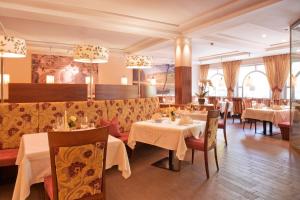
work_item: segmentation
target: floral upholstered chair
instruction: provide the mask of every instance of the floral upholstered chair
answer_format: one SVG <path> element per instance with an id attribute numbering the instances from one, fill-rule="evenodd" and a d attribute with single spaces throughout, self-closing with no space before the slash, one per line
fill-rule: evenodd
<path id="1" fill-rule="evenodd" d="M 44 181 L 44 186 L 48 196 L 50 199 L 59 200 L 88 199 L 105 199 L 104 182 L 104 175 L 108 134 L 107 127 L 103 128 L 72 132 L 55 132 L 48 134 L 49 144 L 50 149 L 51 167 L 52 176 L 46 177 Z"/>
<path id="2" fill-rule="evenodd" d="M 226 130 L 227 122 L 228 112 L 229 106 L 229 102 L 226 102 L 225 106 L 224 115 L 224 116 L 223 120 L 219 120 L 218 124 L 218 128 L 221 129 L 223 129 L 224 138 L 226 146 L 227 146 L 227 137 Z"/>
<path id="3" fill-rule="evenodd" d="M 198 139 L 191 137 L 186 138 L 186 144 L 188 148 L 192 149 L 192 164 L 194 160 L 194 151 L 197 150 L 202 151 L 204 152 L 205 166 L 207 178 L 208 180 L 209 178 L 208 156 L 208 151 L 214 149 L 215 158 L 217 169 L 218 170 L 220 169 L 219 168 L 217 156 L 217 147 L 216 143 L 217 141 L 216 139 L 217 135 L 218 123 L 219 111 L 217 110 L 211 110 L 213 111 L 208 111 L 207 122 L 206 124 L 204 137 L 202 137 Z"/>

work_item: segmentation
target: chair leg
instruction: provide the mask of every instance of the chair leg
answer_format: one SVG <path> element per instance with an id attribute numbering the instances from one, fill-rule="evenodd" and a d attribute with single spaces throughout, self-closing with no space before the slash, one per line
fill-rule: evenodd
<path id="1" fill-rule="evenodd" d="M 224 137 L 225 143 L 227 147 L 227 138 L 226 129 L 226 125 L 223 129 Z"/>
<path id="2" fill-rule="evenodd" d="M 219 167 L 217 153 L 217 148 L 215 145 L 214 149 L 215 159 L 217 170 L 218 171 L 219 171 Z"/>
<path id="3" fill-rule="evenodd" d="M 207 177 L 208 180 L 209 178 L 209 173 L 208 158 L 208 151 L 204 151 L 205 166 L 206 173 Z"/>
<path id="4" fill-rule="evenodd" d="M 254 123 L 255 127 L 255 135 L 257 131 L 257 124 L 255 119 Z"/>
<path id="5" fill-rule="evenodd" d="M 243 123 L 243 130 L 244 130 L 246 122 L 245 120 Z"/>
<path id="6" fill-rule="evenodd" d="M 192 165 L 194 162 L 194 155 L 195 151 L 196 150 L 192 149 Z"/>
<path id="7" fill-rule="evenodd" d="M 250 121 L 250 131 L 252 128 L 252 123 L 254 122 Z"/>

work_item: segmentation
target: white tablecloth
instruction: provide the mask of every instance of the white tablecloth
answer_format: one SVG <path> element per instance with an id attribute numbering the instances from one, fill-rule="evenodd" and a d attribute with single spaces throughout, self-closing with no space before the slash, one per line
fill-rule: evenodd
<path id="1" fill-rule="evenodd" d="M 225 112 L 226 101 L 220 101 L 218 106 L 220 106 L 220 112 L 223 113 Z M 229 112 L 231 112 L 232 114 L 233 108 L 233 102 L 229 101 L 228 113 Z"/>
<path id="2" fill-rule="evenodd" d="M 258 109 L 256 108 L 246 108 L 242 115 L 242 119 L 254 119 L 262 121 L 267 121 L 272 122 L 275 126 L 279 126 L 277 125 L 282 122 L 289 121 L 290 119 L 290 111 L 289 109 L 275 110 L 267 108 Z"/>
<path id="3" fill-rule="evenodd" d="M 176 155 L 179 160 L 184 160 L 185 154 L 187 150 L 187 147 L 185 143 L 185 138 L 190 136 L 194 136 L 198 137 L 204 132 L 206 123 L 205 121 L 198 121 L 194 120 L 193 124 L 185 125 L 178 125 L 179 119 L 177 119 L 174 123 L 169 120 L 165 120 L 160 123 L 156 123 L 150 120 L 146 121 L 142 121 L 133 123 L 131 129 L 128 141 L 128 144 L 133 150 L 137 142 L 140 142 L 153 145 L 167 149 L 176 151 Z"/>
<path id="4" fill-rule="evenodd" d="M 44 181 L 44 177 L 51 175 L 51 169 L 49 148 L 48 139 L 47 133 L 39 133 L 35 134 L 27 134 L 22 137 L 16 163 L 19 167 L 13 195 L 13 200 L 22 200 L 29 196 L 30 192 L 30 187 L 32 184 L 39 183 Z M 127 179 L 131 174 L 129 162 L 126 150 L 124 143 L 120 140 L 110 135 L 108 138 L 107 152 L 106 161 L 106 169 L 108 169 L 115 165 L 118 165 L 118 169 L 122 172 L 122 176 Z"/>
<path id="5" fill-rule="evenodd" d="M 189 111 L 181 110 L 177 110 L 176 113 L 177 114 L 191 117 L 193 120 L 197 120 L 206 121 L 207 119 L 207 111 Z"/>

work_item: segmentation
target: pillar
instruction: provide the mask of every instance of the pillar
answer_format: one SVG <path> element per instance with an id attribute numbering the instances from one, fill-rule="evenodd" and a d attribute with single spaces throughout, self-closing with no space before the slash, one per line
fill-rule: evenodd
<path id="1" fill-rule="evenodd" d="M 175 43 L 175 103 L 178 104 L 184 104 L 191 103 L 192 101 L 192 68 L 192 46 L 191 41 L 189 38 L 183 37 L 177 37 Z"/>

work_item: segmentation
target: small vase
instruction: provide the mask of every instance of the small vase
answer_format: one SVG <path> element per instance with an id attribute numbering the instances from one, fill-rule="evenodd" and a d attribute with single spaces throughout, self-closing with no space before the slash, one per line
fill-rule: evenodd
<path id="1" fill-rule="evenodd" d="M 176 120 L 176 116 L 175 115 L 171 115 L 170 119 L 171 117 L 171 121 L 175 121 Z"/>
<path id="2" fill-rule="evenodd" d="M 201 106 L 202 105 L 205 103 L 205 98 L 198 98 L 198 102 Z"/>

